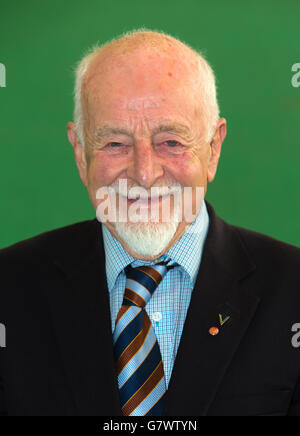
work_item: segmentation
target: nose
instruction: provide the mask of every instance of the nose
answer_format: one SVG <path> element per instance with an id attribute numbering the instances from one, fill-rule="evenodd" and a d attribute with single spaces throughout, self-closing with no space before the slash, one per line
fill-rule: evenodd
<path id="1" fill-rule="evenodd" d="M 140 142 L 136 142 L 132 161 L 127 170 L 128 177 L 136 181 L 141 186 L 147 189 L 151 188 L 154 184 L 156 180 L 164 174 L 164 170 L 161 162 L 155 152 L 151 143 L 139 141 Z"/>

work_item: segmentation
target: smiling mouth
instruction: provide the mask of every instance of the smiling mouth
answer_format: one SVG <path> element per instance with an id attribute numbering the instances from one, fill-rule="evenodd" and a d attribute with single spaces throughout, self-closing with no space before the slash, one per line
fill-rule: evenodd
<path id="1" fill-rule="evenodd" d="M 120 195 L 120 199 L 123 201 L 127 201 L 128 205 L 129 203 L 130 205 L 136 203 L 137 201 L 139 205 L 144 206 L 142 205 L 148 206 L 152 205 L 159 204 L 164 200 L 165 200 L 170 197 L 170 195 L 166 195 L 154 197 L 148 196 L 150 197 L 143 198 L 137 197 L 139 198 L 133 199 L 129 198 L 122 195 Z"/>

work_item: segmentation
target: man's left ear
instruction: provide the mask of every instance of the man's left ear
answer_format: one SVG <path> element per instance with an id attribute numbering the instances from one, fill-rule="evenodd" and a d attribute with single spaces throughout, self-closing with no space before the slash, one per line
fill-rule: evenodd
<path id="1" fill-rule="evenodd" d="M 226 120 L 223 118 L 219 118 L 216 128 L 215 133 L 210 143 L 210 155 L 208 165 L 207 174 L 207 178 L 208 182 L 212 182 L 215 177 L 220 156 L 221 152 L 222 144 L 226 136 Z"/>

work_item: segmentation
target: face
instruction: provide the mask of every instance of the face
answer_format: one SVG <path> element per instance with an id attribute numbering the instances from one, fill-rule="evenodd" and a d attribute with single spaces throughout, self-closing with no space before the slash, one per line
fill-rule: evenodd
<path id="1" fill-rule="evenodd" d="M 226 132 L 226 123 L 224 119 L 219 120 L 213 140 L 209 144 L 206 137 L 207 132 L 200 101 L 192 84 L 191 75 L 185 63 L 170 57 L 163 57 L 146 51 L 133 53 L 125 58 L 121 54 L 116 58 L 101 59 L 94 61 L 86 75 L 83 87 L 84 100 L 83 105 L 86 121 L 84 128 L 86 146 L 84 150 L 76 137 L 74 123 L 68 123 L 68 136 L 74 148 L 75 156 L 82 181 L 88 190 L 91 201 L 96 211 L 100 202 L 96 194 L 100 187 L 116 186 L 120 180 L 126 180 L 128 188 L 135 186 L 144 188 L 149 194 L 152 187 L 169 187 L 176 186 L 191 188 L 193 196 L 182 198 L 181 221 L 175 225 L 161 222 L 164 200 L 170 202 L 172 216 L 175 206 L 170 196 L 158 195 L 155 199 L 160 214 L 159 223 L 128 223 L 121 228 L 111 221 L 104 224 L 122 244 L 129 253 L 138 258 L 151 259 L 164 253 L 181 237 L 189 223 L 183 208 L 189 207 L 193 215 L 199 212 L 199 192 L 206 193 L 207 181 L 213 181 L 216 170 L 222 142 Z M 134 234 L 138 231 L 150 238 L 149 229 L 154 231 L 151 238 L 167 236 L 155 253 L 144 251 L 138 252 L 138 243 L 130 244 L 130 235 L 125 236 L 128 229 Z M 117 208 L 124 207 L 124 198 L 130 208 L 134 201 L 117 194 Z M 151 204 L 146 200 L 143 205 L 147 210 Z"/>

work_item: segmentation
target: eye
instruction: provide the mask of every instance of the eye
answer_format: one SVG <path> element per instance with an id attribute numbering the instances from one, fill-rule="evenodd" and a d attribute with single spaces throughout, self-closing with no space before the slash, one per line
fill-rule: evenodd
<path id="1" fill-rule="evenodd" d="M 107 144 L 109 146 L 115 148 L 122 146 L 124 144 L 117 142 L 111 142 Z"/>
<path id="2" fill-rule="evenodd" d="M 165 142 L 168 146 L 172 148 L 178 145 L 181 145 L 178 141 L 170 140 L 166 141 Z"/>
<path id="3" fill-rule="evenodd" d="M 186 149 L 185 145 L 184 145 L 176 140 L 166 140 L 164 141 L 162 140 L 157 143 L 156 147 L 156 151 L 161 154 L 164 155 L 170 156 L 171 155 L 178 155 L 184 153 L 185 149 Z"/>
<path id="4" fill-rule="evenodd" d="M 128 145 L 125 144 L 121 142 L 119 142 L 113 141 L 108 143 L 104 146 L 103 150 L 106 150 L 107 153 L 114 154 L 121 154 L 128 153 Z"/>

